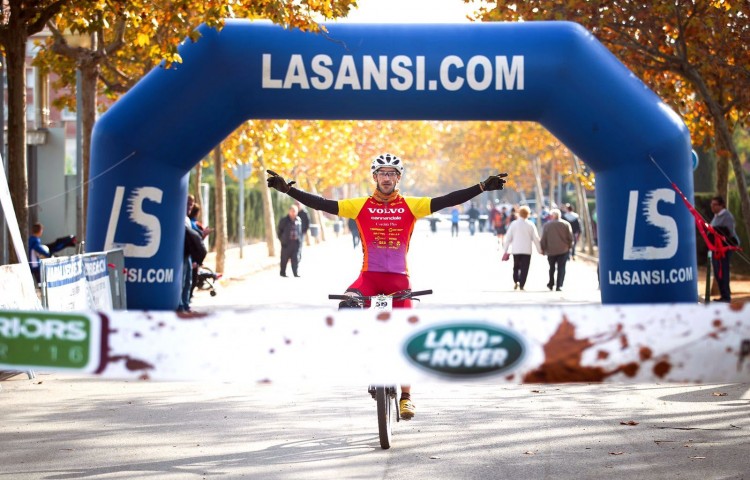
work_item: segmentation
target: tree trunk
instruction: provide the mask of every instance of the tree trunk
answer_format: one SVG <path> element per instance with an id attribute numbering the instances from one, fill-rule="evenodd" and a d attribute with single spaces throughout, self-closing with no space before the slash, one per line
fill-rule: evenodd
<path id="1" fill-rule="evenodd" d="M 542 225 L 542 209 L 544 205 L 544 193 L 542 185 L 542 168 L 540 159 L 537 157 L 532 158 L 532 166 L 535 179 L 535 187 L 537 200 L 536 204 L 537 226 L 541 231 Z"/>
<path id="2" fill-rule="evenodd" d="M 326 231 L 324 227 L 323 222 L 324 218 L 322 214 L 319 210 L 314 210 L 314 215 L 319 226 L 320 241 L 323 242 L 326 240 Z M 315 195 L 319 195 L 318 194 L 317 190 L 310 180 L 307 180 L 310 192 Z"/>
<path id="3" fill-rule="evenodd" d="M 223 157 L 220 145 L 214 148 L 215 194 L 214 204 L 215 212 L 215 235 L 216 263 L 215 267 L 217 272 L 224 272 L 225 268 L 225 260 L 227 245 L 226 195 L 225 177 L 223 166 Z"/>
<path id="4" fill-rule="evenodd" d="M 7 64 L 8 102 L 8 159 L 8 179 L 10 192 L 22 238 L 28 238 L 29 231 L 28 218 L 28 183 L 26 138 L 27 134 L 26 121 L 26 86 L 25 53 L 27 36 L 24 27 L 14 28 L 12 33 L 5 40 L 5 56 Z M 10 263 L 19 263 L 14 249 L 10 249 Z M 29 249 L 27 244 L 23 250 Z"/>
<path id="5" fill-rule="evenodd" d="M 272 193 L 266 182 L 266 169 L 261 150 L 259 152 L 259 166 L 258 173 L 262 195 L 261 195 L 263 211 L 263 217 L 265 225 L 265 239 L 269 257 L 274 257 L 276 254 L 276 226 L 275 217 L 272 200 Z"/>
<path id="6" fill-rule="evenodd" d="M 740 198 L 741 208 L 741 220 L 745 227 L 746 232 L 750 233 L 750 198 L 745 180 L 744 173 L 736 147 L 733 141 L 732 135 L 724 118 L 722 116 L 721 121 L 716 121 L 717 140 L 717 144 L 720 145 L 730 153 L 729 159 L 735 174 L 735 180 Z M 724 197 L 728 206 L 728 197 L 724 195 Z"/>
<path id="7" fill-rule="evenodd" d="M 573 156 L 574 168 L 574 172 L 578 180 L 576 183 L 576 189 L 579 200 L 579 216 L 581 217 L 582 229 L 584 233 L 585 247 L 588 254 L 594 256 L 593 243 L 593 223 L 588 204 L 586 191 L 580 181 L 580 165 L 577 157 Z"/>
<path id="8" fill-rule="evenodd" d="M 549 206 L 548 204 L 549 209 L 553 208 L 552 205 L 554 202 L 554 196 L 556 184 L 556 179 L 557 175 L 555 167 L 556 159 L 552 159 L 550 163 L 549 174 L 549 183 L 548 196 Z"/>
<path id="9" fill-rule="evenodd" d="M 81 75 L 81 94 L 82 112 L 82 130 L 81 134 L 82 146 L 83 192 L 83 211 L 81 212 L 83 220 L 83 225 L 82 238 L 86 238 L 86 226 L 88 198 L 88 187 L 90 175 L 91 139 L 94 126 L 96 120 L 97 100 L 97 84 L 99 72 L 99 67 L 97 62 L 83 62 L 80 67 Z"/>
<path id="10" fill-rule="evenodd" d="M 586 197 L 586 190 L 581 182 L 581 166 L 578 162 L 578 158 L 574 154 L 573 159 L 573 172 L 576 178 L 575 184 L 576 190 L 576 196 L 578 199 L 578 214 L 581 224 L 581 230 L 584 234 L 584 246 L 588 255 L 594 255 L 594 228 L 591 219 L 591 213 L 589 210 L 589 203 Z"/>
<path id="11" fill-rule="evenodd" d="M 727 192 L 728 187 L 727 152 L 735 174 L 741 205 L 742 222 L 745 227 L 746 231 L 750 232 L 750 196 L 748 192 L 741 163 L 732 137 L 732 133 L 727 122 L 723 109 L 712 95 L 702 76 L 692 68 L 684 73 L 686 77 L 696 88 L 700 93 L 702 99 L 707 106 L 714 121 L 715 142 L 717 149 L 717 194 L 722 196 L 728 203 Z"/>
<path id="12" fill-rule="evenodd" d="M 192 188 L 194 196 L 201 207 L 203 212 L 205 206 L 205 202 L 202 196 L 202 191 L 201 187 L 202 179 L 202 161 L 197 163 L 195 167 L 195 172 L 193 178 L 193 186 Z"/>

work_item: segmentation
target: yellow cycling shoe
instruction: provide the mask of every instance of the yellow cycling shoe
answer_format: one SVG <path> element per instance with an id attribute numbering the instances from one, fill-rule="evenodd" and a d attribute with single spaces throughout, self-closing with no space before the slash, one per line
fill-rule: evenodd
<path id="1" fill-rule="evenodd" d="M 416 412 L 416 408 L 410 399 L 402 398 L 399 403 L 400 418 L 404 420 L 409 420 L 413 418 Z"/>

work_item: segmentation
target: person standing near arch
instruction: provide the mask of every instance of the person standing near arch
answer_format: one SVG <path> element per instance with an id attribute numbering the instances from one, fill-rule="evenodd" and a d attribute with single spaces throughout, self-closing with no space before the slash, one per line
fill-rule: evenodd
<path id="1" fill-rule="evenodd" d="M 723 235 L 729 245 L 739 245 L 739 238 L 735 230 L 735 221 L 733 216 L 726 207 L 726 204 L 723 197 L 716 195 L 711 200 L 711 209 L 714 215 L 711 221 L 711 226 L 719 233 Z M 715 273 L 721 297 L 713 301 L 731 303 L 730 272 L 730 263 L 732 251 L 728 249 L 721 258 L 712 257 L 712 267 Z"/>

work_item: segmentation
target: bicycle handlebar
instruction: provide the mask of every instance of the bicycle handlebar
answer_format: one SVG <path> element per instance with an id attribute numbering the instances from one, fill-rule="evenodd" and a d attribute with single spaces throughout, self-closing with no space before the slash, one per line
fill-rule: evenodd
<path id="1" fill-rule="evenodd" d="M 403 300 L 418 296 L 432 294 L 433 290 L 429 289 L 429 290 L 399 292 L 388 295 L 397 300 Z M 333 294 L 329 294 L 328 298 L 332 300 L 345 300 L 358 299 L 369 300 L 378 296 L 379 295 L 365 296 L 357 294 L 351 295 Z"/>

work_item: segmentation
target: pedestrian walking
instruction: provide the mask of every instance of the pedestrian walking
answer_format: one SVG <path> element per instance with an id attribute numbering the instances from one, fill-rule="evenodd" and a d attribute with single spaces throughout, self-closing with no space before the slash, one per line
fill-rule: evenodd
<path id="1" fill-rule="evenodd" d="M 573 243 L 573 235 L 571 225 L 565 220 L 561 218 L 561 213 L 559 209 L 552 209 L 549 213 L 549 220 L 544 224 L 540 241 L 542 253 L 546 255 L 549 265 L 549 280 L 547 286 L 550 291 L 556 287 L 556 291 L 561 291 L 564 282 L 566 267 L 570 249 Z M 555 282 L 555 272 L 558 274 Z"/>
<path id="2" fill-rule="evenodd" d="M 573 235 L 573 242 L 570 251 L 571 256 L 569 257 L 573 260 L 575 260 L 575 256 L 576 246 L 580 237 L 582 229 L 580 220 L 579 215 L 575 212 L 574 208 L 571 204 L 567 203 L 565 206 L 566 211 L 563 214 L 562 218 L 568 222 L 571 226 L 572 231 Z"/>
<path id="3" fill-rule="evenodd" d="M 292 205 L 289 209 L 288 215 L 283 217 L 279 222 L 277 229 L 277 236 L 281 243 L 280 268 L 280 276 L 286 277 L 286 271 L 287 265 L 291 260 L 292 272 L 295 277 L 299 277 L 298 270 L 298 253 L 302 231 L 302 226 L 300 218 L 298 216 L 298 209 L 296 205 Z"/>
<path id="4" fill-rule="evenodd" d="M 529 220 L 530 210 L 528 206 L 521 206 L 518 211 L 519 217 L 511 223 L 507 230 L 505 237 L 505 253 L 513 252 L 513 271 L 514 289 L 524 290 L 529 270 L 533 243 L 538 252 L 542 252 L 539 235 L 536 226 Z"/>

